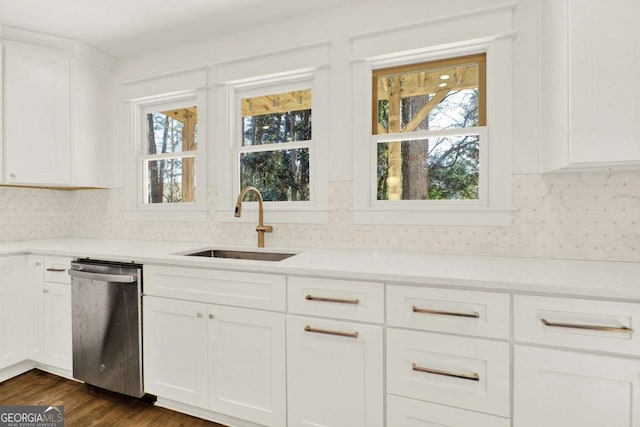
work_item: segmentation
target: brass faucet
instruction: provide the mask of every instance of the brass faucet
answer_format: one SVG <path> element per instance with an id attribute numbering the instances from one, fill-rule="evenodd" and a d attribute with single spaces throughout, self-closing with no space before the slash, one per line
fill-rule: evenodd
<path id="1" fill-rule="evenodd" d="M 247 186 L 241 190 L 237 200 L 234 216 L 239 217 L 241 216 L 242 206 L 242 202 L 245 196 L 248 192 L 252 192 L 256 193 L 258 199 L 259 213 L 258 224 L 256 228 L 258 235 L 258 247 L 260 248 L 264 247 L 265 236 L 263 235 L 266 233 L 270 233 L 273 231 L 273 227 L 268 225 L 266 227 L 263 222 L 263 199 L 261 194 L 259 190 L 252 186 Z"/>

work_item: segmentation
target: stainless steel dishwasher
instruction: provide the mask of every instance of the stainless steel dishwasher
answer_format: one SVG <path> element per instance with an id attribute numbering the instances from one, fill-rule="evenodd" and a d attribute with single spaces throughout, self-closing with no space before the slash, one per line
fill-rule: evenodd
<path id="1" fill-rule="evenodd" d="M 142 282 L 142 266 L 138 264 L 79 259 L 71 263 L 72 317 L 73 357 L 73 377 L 88 384 L 130 396 L 143 397 L 141 308 Z"/>

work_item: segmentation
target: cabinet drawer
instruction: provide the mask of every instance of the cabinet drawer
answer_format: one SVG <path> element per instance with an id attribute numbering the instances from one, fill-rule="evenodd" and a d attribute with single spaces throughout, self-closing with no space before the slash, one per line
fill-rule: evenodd
<path id="1" fill-rule="evenodd" d="M 387 381 L 388 393 L 496 415 L 505 417 L 509 417 L 510 352 L 508 343 L 491 341 L 482 339 L 450 336 L 432 333 L 411 331 L 387 328 Z"/>
<path id="2" fill-rule="evenodd" d="M 510 335 L 510 302 L 508 294 L 458 290 L 388 285 L 387 290 L 387 323 L 392 326 L 420 329 L 448 333 L 507 339 Z"/>
<path id="3" fill-rule="evenodd" d="M 509 419 L 479 413 L 421 401 L 394 396 L 388 396 L 387 401 L 387 425 L 391 427 L 396 426 L 433 426 L 466 427 L 472 426 L 477 427 L 510 427 L 510 423 Z"/>
<path id="4" fill-rule="evenodd" d="M 514 338 L 520 342 L 527 342 L 626 354 L 640 355 L 640 304 L 619 302 L 528 296 L 514 296 Z"/>
<path id="5" fill-rule="evenodd" d="M 383 323 L 384 317 L 384 283 L 341 280 L 288 276 L 288 311 L 291 313 L 311 315 L 342 319 Z"/>
<path id="6" fill-rule="evenodd" d="M 213 303 L 280 311 L 284 311 L 286 307 L 286 284 L 284 275 L 238 272 L 190 268 L 144 265 L 144 294 L 150 295 L 202 302 Z"/>
<path id="7" fill-rule="evenodd" d="M 66 257 L 45 256 L 44 259 L 44 281 L 48 282 L 63 283 L 70 284 L 70 278 L 68 271 L 72 258 Z"/>

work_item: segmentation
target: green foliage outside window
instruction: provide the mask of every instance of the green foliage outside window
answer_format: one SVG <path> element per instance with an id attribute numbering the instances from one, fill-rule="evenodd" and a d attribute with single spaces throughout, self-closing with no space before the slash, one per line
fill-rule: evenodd
<path id="1" fill-rule="evenodd" d="M 288 148 L 286 144 L 279 148 L 278 144 L 311 140 L 311 109 L 303 110 L 243 117 L 242 121 L 243 131 L 243 146 L 274 145 L 263 151 L 247 152 L 240 154 L 240 181 L 241 187 L 254 186 L 260 190 L 265 201 L 310 201 L 309 178 L 310 169 L 308 148 Z"/>
<path id="2" fill-rule="evenodd" d="M 468 135 L 463 137 L 447 137 L 401 143 L 403 156 L 409 156 L 413 148 L 421 144 L 426 157 L 421 162 L 428 178 L 427 200 L 477 199 L 479 184 L 479 139 L 477 135 Z M 417 129 L 432 129 L 439 122 L 439 129 L 449 129 L 473 127 L 478 125 L 478 101 L 477 90 L 453 91 L 440 102 Z M 377 153 L 377 200 L 388 200 L 388 144 L 379 143 Z M 413 97 L 402 99 L 401 110 L 406 122 L 412 114 L 412 110 L 417 109 L 416 105 L 423 105 L 428 99 L 419 103 Z M 388 113 L 388 100 L 381 100 L 378 104 L 378 121 L 386 130 Z M 410 182 L 409 171 L 403 169 L 404 186 L 415 184 Z M 403 191 L 403 199 L 411 199 L 411 191 Z"/>

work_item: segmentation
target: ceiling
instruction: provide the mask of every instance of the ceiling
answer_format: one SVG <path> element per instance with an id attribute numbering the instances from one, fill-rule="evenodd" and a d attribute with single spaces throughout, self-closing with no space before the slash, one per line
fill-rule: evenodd
<path id="1" fill-rule="evenodd" d="M 308 14 L 367 0 L 107 0 L 0 0 L 0 25 L 7 25 L 81 41 L 115 57 L 119 57 L 143 51 L 240 30 L 274 21 L 289 19 L 298 15 Z"/>

